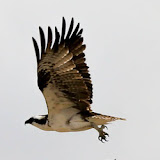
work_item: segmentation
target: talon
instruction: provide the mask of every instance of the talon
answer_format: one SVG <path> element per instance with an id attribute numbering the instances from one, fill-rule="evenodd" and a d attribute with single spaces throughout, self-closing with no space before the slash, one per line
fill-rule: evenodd
<path id="1" fill-rule="evenodd" d="M 105 140 L 106 141 L 107 141 L 105 137 L 103 137 L 99 136 L 98 138 L 103 144 Z M 104 140 L 104 141 L 103 142 L 103 140 Z"/>
<path id="2" fill-rule="evenodd" d="M 102 143 L 105 143 L 105 141 L 101 140 Z"/>
<path id="3" fill-rule="evenodd" d="M 105 136 L 106 134 L 109 138 L 109 134 L 105 132 Z"/>
<path id="4" fill-rule="evenodd" d="M 101 127 L 102 130 L 106 128 L 107 129 L 108 129 L 107 126 L 103 125 Z"/>

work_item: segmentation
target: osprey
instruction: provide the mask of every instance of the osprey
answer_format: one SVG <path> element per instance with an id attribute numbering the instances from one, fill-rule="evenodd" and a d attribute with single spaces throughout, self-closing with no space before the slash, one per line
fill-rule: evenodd
<path id="1" fill-rule="evenodd" d="M 99 133 L 99 137 L 98 137 L 101 142 L 106 141 L 106 134 L 108 137 L 108 133 L 104 132 L 103 130 L 106 126 L 104 125 L 112 121 L 119 120 L 124 120 L 126 119 L 110 116 L 104 115 L 97 113 L 93 112 L 90 107 L 92 103 L 92 84 L 90 75 L 88 69 L 88 67 L 85 62 L 85 55 L 83 52 L 86 47 L 83 43 L 83 39 L 82 35 L 83 29 L 79 29 L 79 22 L 73 30 L 74 22 L 73 17 L 72 19 L 67 34 L 66 31 L 66 22 L 63 16 L 62 25 L 62 29 L 61 36 L 55 26 L 55 39 L 52 46 L 52 31 L 50 27 L 48 27 L 48 36 L 47 45 L 45 38 L 44 33 L 41 27 L 39 27 L 41 44 L 41 53 L 39 50 L 36 40 L 32 38 L 36 54 L 37 62 L 38 80 L 38 84 L 39 88 L 43 94 L 47 105 L 48 111 L 48 115 L 43 115 L 32 117 L 25 122 L 25 124 L 31 124 L 36 127 L 43 130 L 47 131 L 70 132 L 87 130 L 92 128 L 96 129 Z M 101 127 L 98 126 L 101 125 Z"/>

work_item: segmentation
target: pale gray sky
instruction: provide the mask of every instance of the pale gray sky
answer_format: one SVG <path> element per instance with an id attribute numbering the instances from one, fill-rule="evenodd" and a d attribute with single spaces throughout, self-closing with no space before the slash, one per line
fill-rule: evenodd
<path id="1" fill-rule="evenodd" d="M 26 1 L 18 0 L 1 1 L 0 10 L 0 62 L 1 84 L 0 94 L 1 98 L 0 105 L 1 109 L 0 114 L 0 159 L 7 160 L 13 159 L 34 160 L 61 160 L 65 159 L 74 160 L 115 160 L 152 160 L 160 159 L 159 148 L 160 122 L 159 118 L 160 110 L 160 0 L 136 0 L 132 1 L 124 0 L 101 0 L 97 1 L 91 0 L 85 1 L 69 0 L 65 1 L 59 0 L 30 0 Z M 41 26 L 47 33 L 47 26 L 55 27 L 55 25 L 61 30 L 62 15 L 66 18 L 67 24 L 69 23 L 72 16 L 77 24 L 79 21 L 84 31 L 83 35 L 87 48 L 85 52 L 90 70 L 94 87 L 94 95 L 92 107 L 94 111 L 110 115 L 127 118 L 126 122 L 120 121 L 114 122 L 108 126 L 110 135 L 108 143 L 103 144 L 97 139 L 98 135 L 97 131 L 93 130 L 83 131 L 85 132 L 69 133 L 45 132 L 31 126 L 24 126 L 24 121 L 32 116 L 47 113 L 46 105 L 43 97 L 37 86 L 36 79 L 36 59 L 31 38 L 32 36 L 39 40 L 38 26 Z"/>

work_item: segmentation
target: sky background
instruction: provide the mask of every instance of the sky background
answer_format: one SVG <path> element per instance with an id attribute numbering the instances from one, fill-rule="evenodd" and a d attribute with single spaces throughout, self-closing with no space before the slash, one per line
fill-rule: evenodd
<path id="1" fill-rule="evenodd" d="M 0 143 L 0 159 L 7 160 L 13 159 L 20 160 L 36 160 L 34 159 L 43 160 L 98 160 L 155 160 L 160 159 L 159 149 L 160 137 L 160 122 L 159 118 L 160 112 L 160 0 L 136 0 L 132 1 L 124 0 L 80 0 L 82 1 L 72 0 L 63 1 L 61 0 L 29 0 L 25 1 L 19 0 L 6 0 L 1 2 L 0 7 L 0 72 L 1 76 L 0 85 Z M 55 24 L 61 31 L 62 15 L 66 18 L 67 25 L 73 16 L 75 19 L 75 24 L 79 22 L 84 30 L 83 35 L 85 44 L 87 45 L 85 52 L 91 75 L 94 89 L 93 90 L 94 95 L 92 109 L 97 112 L 109 115 L 126 118 L 128 121 L 118 121 L 108 125 L 109 142 L 102 144 L 98 139 L 98 134 L 96 130 L 91 130 L 74 133 L 45 132 L 30 125 L 25 126 L 24 121 L 33 116 L 47 113 L 47 108 L 43 96 L 37 86 L 36 67 L 36 59 L 31 37 L 35 37 L 39 41 L 39 36 L 38 27 L 41 26 L 47 34 L 47 26 L 54 28 Z"/>

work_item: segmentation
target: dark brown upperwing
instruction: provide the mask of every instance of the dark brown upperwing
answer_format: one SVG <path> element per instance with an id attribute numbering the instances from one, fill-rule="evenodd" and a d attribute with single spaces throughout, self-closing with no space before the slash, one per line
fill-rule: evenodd
<path id="1" fill-rule="evenodd" d="M 38 85 L 41 91 L 46 87 L 48 83 L 51 83 L 57 87 L 64 95 L 64 96 L 68 98 L 76 103 L 78 108 L 82 110 L 90 109 L 89 106 L 92 101 L 92 87 L 91 78 L 88 69 L 88 67 L 85 62 L 85 55 L 83 52 L 85 49 L 85 45 L 83 45 L 83 39 L 81 35 L 83 31 L 81 28 L 79 31 L 79 22 L 73 31 L 74 22 L 73 18 L 72 18 L 67 35 L 65 37 L 66 27 L 66 23 L 63 17 L 62 26 L 62 30 L 61 37 L 56 27 L 55 28 L 55 39 L 52 47 L 52 31 L 50 27 L 48 27 L 48 41 L 46 47 L 44 34 L 43 29 L 39 28 L 40 32 L 41 48 L 41 55 L 39 52 L 38 46 L 36 41 L 33 37 L 33 43 L 35 48 L 38 66 Z"/>

